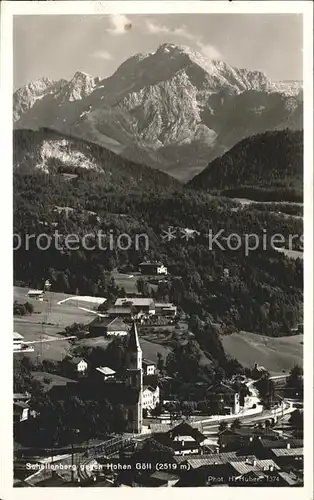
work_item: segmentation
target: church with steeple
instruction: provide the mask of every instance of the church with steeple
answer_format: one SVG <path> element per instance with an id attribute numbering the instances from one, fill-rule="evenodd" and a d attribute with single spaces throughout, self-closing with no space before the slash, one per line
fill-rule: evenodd
<path id="1" fill-rule="evenodd" d="M 113 405 L 118 405 L 124 409 L 124 414 L 126 422 L 126 432 L 137 434 L 141 434 L 143 426 L 143 407 L 148 408 L 148 400 L 147 391 L 152 390 L 153 405 L 159 397 L 159 390 L 157 382 L 157 377 L 145 374 L 143 369 L 142 350 L 140 344 L 136 323 L 134 322 L 129 331 L 125 347 L 125 361 L 123 367 L 117 373 L 109 367 L 98 367 L 95 371 L 97 378 L 97 383 L 101 375 L 103 382 L 103 393 L 108 401 Z M 108 369 L 110 371 L 108 376 Z"/>
<path id="2" fill-rule="evenodd" d="M 142 358 L 142 352 L 139 341 L 136 323 L 134 322 L 130 331 L 127 345 L 126 362 L 126 375 L 125 382 L 128 395 L 127 402 L 127 431 L 134 433 L 141 433 L 143 421 L 142 401 L 143 393 L 143 381 Z"/>

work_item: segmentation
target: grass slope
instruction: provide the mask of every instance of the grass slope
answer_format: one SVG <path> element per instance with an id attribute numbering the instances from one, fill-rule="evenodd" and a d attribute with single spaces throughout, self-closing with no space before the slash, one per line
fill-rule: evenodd
<path id="1" fill-rule="evenodd" d="M 237 359 L 243 366 L 252 368 L 255 362 L 263 366 L 271 372 L 275 374 L 282 373 L 283 370 L 288 371 L 296 364 L 303 365 L 303 335 L 298 335 L 286 337 L 274 338 L 258 335 L 248 332 L 241 332 L 229 335 L 221 336 L 221 340 L 226 353 Z"/>

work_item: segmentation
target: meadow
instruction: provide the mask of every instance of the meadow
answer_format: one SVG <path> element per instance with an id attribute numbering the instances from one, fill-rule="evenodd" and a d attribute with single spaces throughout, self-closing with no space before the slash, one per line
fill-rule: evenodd
<path id="1" fill-rule="evenodd" d="M 221 340 L 226 353 L 235 358 L 244 366 L 252 368 L 255 362 L 265 367 L 271 374 L 277 374 L 288 371 L 296 364 L 303 365 L 303 335 L 298 335 L 275 338 L 268 337 L 248 332 L 241 332 L 228 335 L 221 336 Z"/>

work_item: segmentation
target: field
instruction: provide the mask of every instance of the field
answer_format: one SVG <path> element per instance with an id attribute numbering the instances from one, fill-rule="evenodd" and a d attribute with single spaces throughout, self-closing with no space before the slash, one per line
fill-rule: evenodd
<path id="1" fill-rule="evenodd" d="M 32 374 L 33 378 L 35 379 L 44 385 L 45 391 L 47 392 L 54 386 L 65 386 L 69 383 L 76 383 L 76 381 L 68 378 L 62 377 L 58 375 L 46 372 L 33 371 Z"/>
<path id="2" fill-rule="evenodd" d="M 157 353 L 160 353 L 165 360 L 170 350 L 169 348 L 160 344 L 146 340 L 139 335 L 140 337 L 140 344 L 142 349 L 142 353 L 143 357 L 152 361 L 157 362 Z M 83 339 L 77 342 L 76 345 L 92 347 L 97 347 L 106 348 L 111 340 L 100 337 L 90 338 Z"/>
<path id="3" fill-rule="evenodd" d="M 34 307 L 34 312 L 31 316 L 18 317 L 14 317 L 14 330 L 24 336 L 26 341 L 30 341 L 55 338 L 68 326 L 75 322 L 87 324 L 92 321 L 94 315 L 79 308 L 82 307 L 89 309 L 95 308 L 95 304 L 82 301 L 78 298 L 59 304 L 57 303 L 73 296 L 70 295 L 51 292 L 46 292 L 44 301 L 33 299 L 27 297 L 28 288 L 14 287 L 14 299 L 21 303 L 30 302 Z M 34 353 L 27 353 L 33 360 L 39 356 L 43 359 L 49 359 L 59 361 L 68 353 L 70 346 L 68 341 L 34 344 Z"/>
<path id="4" fill-rule="evenodd" d="M 238 360 L 243 366 L 252 368 L 255 362 L 263 366 L 273 374 L 281 374 L 283 370 L 288 371 L 296 364 L 303 365 L 303 335 L 298 335 L 286 337 L 272 338 L 247 332 L 241 332 L 230 335 L 221 336 L 222 343 L 227 353 Z"/>
<path id="5" fill-rule="evenodd" d="M 72 295 L 50 292 L 45 293 L 45 300 L 42 302 L 35 299 L 29 299 L 27 296 L 28 288 L 14 287 L 14 299 L 21 303 L 29 302 L 33 304 L 34 308 L 34 312 L 31 316 L 17 317 L 14 318 L 14 330 L 24 336 L 25 340 L 29 341 L 53 338 L 57 337 L 61 334 L 65 327 L 74 323 L 74 322 L 87 324 L 91 322 L 95 316 L 87 311 L 79 308 L 92 309 L 97 308 L 97 304 L 93 303 L 92 298 L 90 303 L 77 297 L 71 300 Z M 35 351 L 27 354 L 33 361 L 37 358 L 42 359 L 48 359 L 56 361 L 61 361 L 69 352 L 71 345 L 69 341 L 62 341 L 58 342 L 50 342 L 33 345 Z M 141 345 L 144 357 L 156 362 L 157 360 L 157 353 L 160 352 L 165 360 L 170 349 L 167 347 L 154 342 L 141 338 Z M 110 340 L 99 337 L 95 338 L 88 338 L 77 341 L 75 345 L 84 345 L 92 347 L 101 347 L 106 348 Z M 139 277 L 134 275 L 134 279 L 130 278 L 130 288 L 136 286 L 136 281 Z M 121 276 L 120 286 L 122 286 L 122 279 L 127 280 L 129 275 L 119 275 L 117 274 L 113 277 Z"/>
<path id="6" fill-rule="evenodd" d="M 165 360 L 167 356 L 171 349 L 167 347 L 153 342 L 148 341 L 144 339 L 140 338 L 140 344 L 142 349 L 143 357 L 144 358 L 148 359 L 154 362 L 157 362 L 157 353 L 161 354 L 164 360 Z"/>
<path id="7" fill-rule="evenodd" d="M 126 294 L 137 294 L 138 292 L 137 286 L 137 282 L 141 277 L 145 279 L 148 283 L 148 289 L 156 291 L 157 285 L 150 284 L 147 276 L 142 276 L 140 272 L 125 273 L 121 273 L 115 270 L 111 272 L 111 274 L 115 281 L 115 284 L 125 290 Z M 152 277 L 157 279 L 157 276 Z"/>
<path id="8" fill-rule="evenodd" d="M 138 293 L 137 287 L 136 285 L 137 281 L 140 277 L 141 276 L 139 272 L 126 274 L 122 273 L 119 273 L 118 271 L 114 271 L 110 274 L 114 279 L 116 285 L 125 289 L 126 294 Z"/>

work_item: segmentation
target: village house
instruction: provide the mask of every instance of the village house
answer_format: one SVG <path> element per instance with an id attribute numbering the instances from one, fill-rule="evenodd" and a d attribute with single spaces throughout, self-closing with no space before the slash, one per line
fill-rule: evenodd
<path id="1" fill-rule="evenodd" d="M 142 365 L 143 373 L 144 377 L 145 375 L 149 376 L 151 375 L 155 375 L 156 370 L 156 366 L 154 362 L 151 361 L 144 358 L 142 361 Z"/>
<path id="2" fill-rule="evenodd" d="M 132 306 L 124 304 L 123 306 L 114 306 L 108 309 L 107 313 L 110 318 L 113 319 L 118 317 L 127 320 L 131 320 L 133 316 Z"/>
<path id="3" fill-rule="evenodd" d="M 170 303 L 155 303 L 156 315 L 163 316 L 169 316 L 173 317 L 176 316 L 177 312 L 177 308 L 174 304 Z"/>
<path id="4" fill-rule="evenodd" d="M 252 459 L 243 457 L 243 459 L 235 461 L 230 461 L 230 464 L 234 469 L 239 476 L 242 476 L 248 473 L 253 472 L 265 472 L 267 471 L 272 472 L 281 468 L 271 459 L 264 459 L 260 460 L 255 457 Z"/>
<path id="5" fill-rule="evenodd" d="M 112 369 L 109 367 L 97 367 L 96 370 L 102 377 L 104 381 L 111 380 L 112 380 L 115 378 L 116 372 Z"/>
<path id="6" fill-rule="evenodd" d="M 252 486 L 252 482 L 249 481 L 249 476 L 254 477 L 253 481 L 256 483 L 256 479 L 259 478 L 259 482 L 264 481 L 265 486 L 270 483 L 267 480 L 268 476 L 276 474 L 281 470 L 272 459 L 259 460 L 253 455 L 247 456 L 234 451 L 225 453 L 216 453 L 191 456 L 184 458 L 180 456 L 175 458 L 176 461 L 180 459 L 179 463 L 186 465 L 189 472 L 182 477 L 178 486 Z"/>
<path id="7" fill-rule="evenodd" d="M 252 378 L 256 380 L 258 379 L 267 372 L 266 368 L 255 363 L 252 372 Z"/>
<path id="8" fill-rule="evenodd" d="M 143 385 L 142 400 L 142 408 L 144 409 L 151 410 L 153 409 L 159 404 L 160 400 L 160 391 L 159 386 L 153 387 L 149 385 L 147 386 Z"/>
<path id="9" fill-rule="evenodd" d="M 299 439 L 293 438 L 286 439 L 275 437 L 271 438 L 259 437 L 255 437 L 253 441 L 252 446 L 254 446 L 254 450 L 257 456 L 263 458 L 275 458 L 274 452 L 273 454 L 274 449 L 288 449 L 286 450 L 297 448 L 303 448 L 303 439 Z"/>
<path id="10" fill-rule="evenodd" d="M 237 415 L 240 410 L 240 393 L 232 388 L 232 387 L 222 382 L 208 387 L 207 394 L 210 398 L 217 408 L 221 408 L 222 413 L 226 415 Z"/>
<path id="11" fill-rule="evenodd" d="M 13 410 L 14 423 L 22 422 L 26 420 L 28 420 L 29 416 L 30 409 L 28 404 L 22 401 L 14 401 Z"/>
<path id="12" fill-rule="evenodd" d="M 39 299 L 43 298 L 44 292 L 43 290 L 29 290 L 27 296 L 29 297 L 27 298 L 32 298 Z"/>
<path id="13" fill-rule="evenodd" d="M 164 433 L 157 433 L 153 435 L 153 438 L 165 446 L 173 449 L 175 455 L 197 454 L 203 451 L 205 452 L 208 446 L 212 445 L 211 440 L 207 439 L 205 435 L 196 428 L 185 422 L 183 422 Z"/>
<path id="14" fill-rule="evenodd" d="M 288 442 L 285 448 L 275 448 L 271 449 L 271 453 L 273 456 L 276 463 L 282 467 L 290 467 L 294 469 L 299 469 L 303 468 L 304 454 L 303 447 L 295 448 L 291 448 Z"/>
<path id="15" fill-rule="evenodd" d="M 142 275 L 167 275 L 168 271 L 166 266 L 165 266 L 160 262 L 153 262 L 147 261 L 149 262 L 144 262 L 140 263 L 139 268 L 140 271 Z"/>
<path id="16" fill-rule="evenodd" d="M 115 303 L 115 307 L 131 307 L 135 314 L 144 313 L 142 314 L 155 315 L 155 306 L 154 302 L 152 298 L 137 298 L 126 297 L 124 298 L 118 298 Z"/>
<path id="17" fill-rule="evenodd" d="M 78 375 L 85 375 L 87 371 L 88 367 L 88 363 L 82 358 L 76 357 L 72 357 L 69 361 L 70 364 L 75 366 L 75 370 Z"/>
<path id="18" fill-rule="evenodd" d="M 116 336 L 117 337 L 126 336 L 128 333 L 128 327 L 120 317 L 108 317 L 110 318 L 95 319 L 89 326 L 89 331 L 90 335 L 95 336 L 112 337 Z"/>
<path id="19" fill-rule="evenodd" d="M 255 453 L 256 449 L 258 452 L 258 444 L 256 445 L 257 440 L 259 444 L 260 439 L 264 438 L 273 439 L 278 435 L 271 429 L 269 428 L 260 429 L 256 428 L 255 429 L 250 426 L 243 426 L 234 429 L 228 428 L 220 432 L 218 438 L 219 446 L 221 451 L 229 452 L 242 449 L 247 449 L 251 453 Z"/>
<path id="20" fill-rule="evenodd" d="M 31 398 L 31 394 L 27 392 L 23 393 L 14 393 L 13 396 L 14 402 L 18 402 L 21 401 L 27 403 L 29 402 Z"/>
<path id="21" fill-rule="evenodd" d="M 210 453 L 206 453 L 188 456 L 175 456 L 174 459 L 178 464 L 182 464 L 186 471 L 182 476 L 178 485 L 179 486 L 220 486 L 227 485 L 231 477 L 235 476 L 235 469 L 230 464 L 231 461 L 242 461 L 246 458 L 242 456 L 237 456 L 236 452 L 224 453 L 217 453 L 215 450 Z M 253 459 L 254 457 L 249 457 Z"/>

